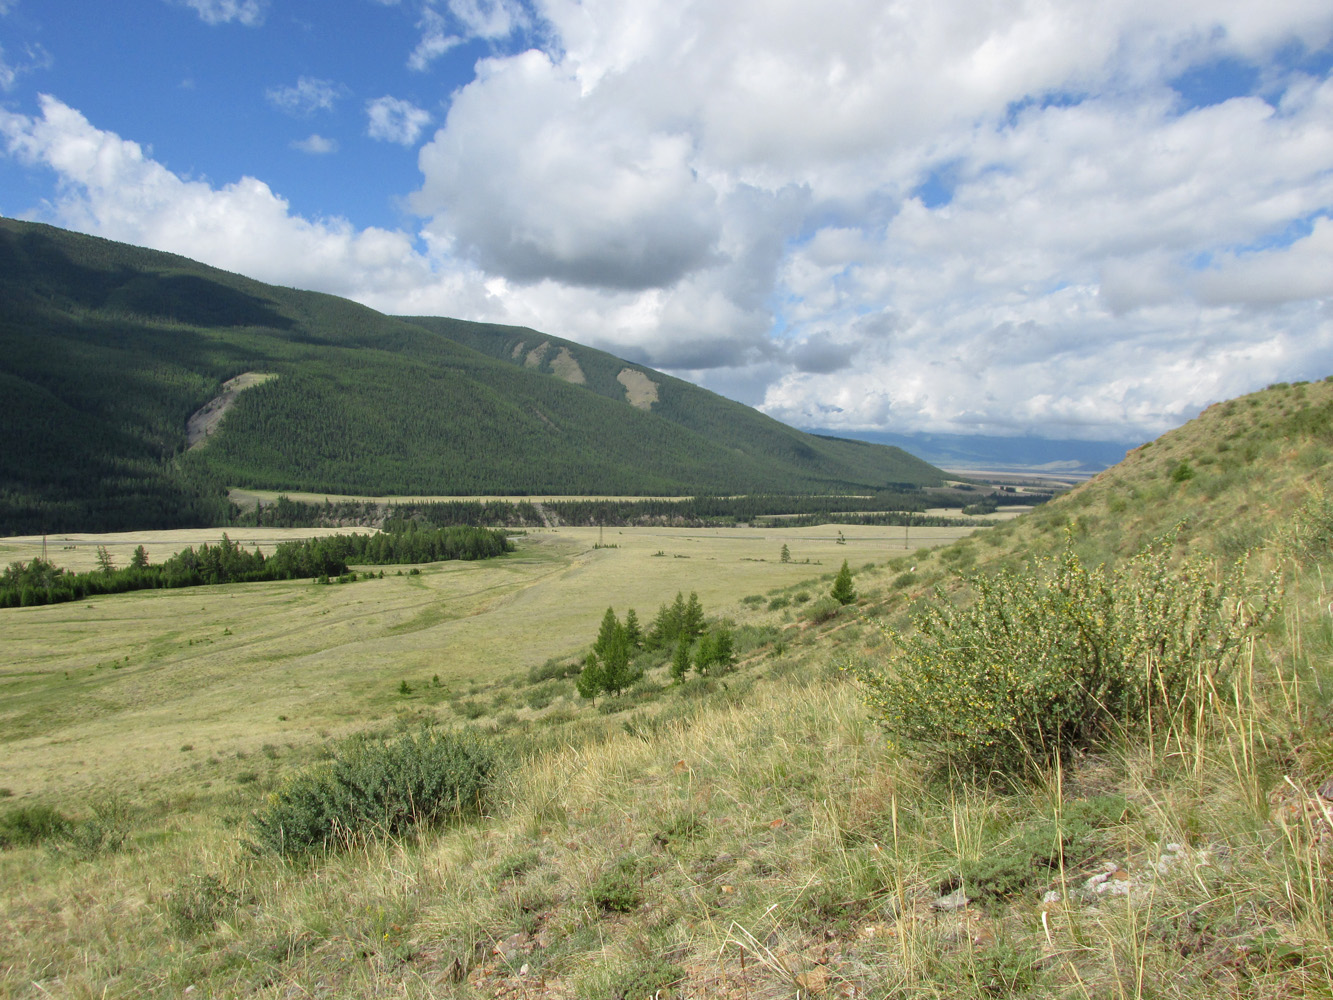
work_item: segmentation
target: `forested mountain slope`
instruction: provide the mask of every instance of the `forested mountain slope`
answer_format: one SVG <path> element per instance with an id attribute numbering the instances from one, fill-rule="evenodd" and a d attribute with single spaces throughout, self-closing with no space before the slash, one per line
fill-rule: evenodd
<path id="1" fill-rule="evenodd" d="M 852 491 L 941 481 L 940 472 L 899 449 L 807 435 L 705 390 L 554 337 L 456 320 L 400 320 L 330 295 L 270 286 L 178 257 L 34 224 L 0 220 L 0 427 L 7 445 L 0 453 L 0 533 L 225 523 L 230 514 L 224 491 L 227 486 L 343 493 L 466 495 L 480 493 L 647 494 Z M 252 370 L 279 376 L 242 393 L 206 447 L 186 453 L 186 421 L 233 377 Z M 516 338 L 536 349 L 549 340 L 549 361 L 530 366 L 479 348 Z M 627 369 L 637 389 L 657 392 L 656 403 L 633 405 L 617 376 Z M 548 374 L 563 351 L 583 374 L 583 381 Z"/>

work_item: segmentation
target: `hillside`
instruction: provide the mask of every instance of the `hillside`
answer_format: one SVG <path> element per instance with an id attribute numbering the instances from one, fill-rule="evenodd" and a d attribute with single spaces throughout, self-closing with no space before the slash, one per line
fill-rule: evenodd
<path id="1" fill-rule="evenodd" d="M 475 350 L 492 337 L 552 340 L 532 331 L 501 331 L 457 320 L 399 320 L 332 296 L 265 285 L 173 256 L 32 224 L 0 219 L 0 426 L 11 445 L 0 454 L 0 533 L 227 523 L 226 486 L 346 494 L 532 494 L 682 495 L 703 492 L 852 492 L 941 482 L 941 472 L 898 449 L 808 435 L 699 388 L 564 341 L 558 343 L 586 374 L 581 384 Z M 248 372 L 277 376 L 240 394 L 205 446 L 186 454 L 188 418 L 222 393 L 224 382 Z M 632 370 L 636 391 L 659 395 L 652 407 L 633 406 L 610 370 Z"/>
<path id="2" fill-rule="evenodd" d="M 170 606 L 135 595 L 85 608 L 0 612 L 24 657 L 8 678 L 17 793 L 0 810 L 0 881 L 10 934 L 0 937 L 0 988 L 18 996 L 179 993 L 270 999 L 288 995 L 537 998 L 1091 997 L 1184 999 L 1327 997 L 1333 982 L 1333 882 L 1329 878 L 1329 778 L 1333 776 L 1333 639 L 1327 582 L 1333 572 L 1333 381 L 1272 388 L 1216 407 L 1073 492 L 1013 521 L 931 551 L 864 528 L 840 544 L 822 532 L 617 532 L 618 548 L 594 550 L 595 528 L 525 538 L 509 569 L 461 565 L 346 587 L 227 591 Z M 1281 581 L 1280 603 L 1228 666 L 1149 724 L 1101 734 L 1054 767 L 963 776 L 925 739 L 904 747 L 864 701 L 857 670 L 902 668 L 901 650 L 861 615 L 907 629 L 923 607 L 976 600 L 956 570 L 999 571 L 1072 546 L 1086 562 L 1120 564 L 1182 523 L 1165 580 L 1174 587 L 1191 554 L 1211 560 L 1207 584 L 1249 550 L 1248 575 L 1226 605 L 1256 606 L 1271 572 Z M 514 751 L 484 813 L 294 861 L 250 848 L 251 814 L 341 748 L 322 736 L 370 725 L 397 744 L 421 720 L 492 737 Z M 657 660 L 629 693 L 588 703 L 571 681 L 607 603 L 650 607 L 697 582 L 707 609 L 735 628 L 739 661 L 730 672 L 672 683 Z M 840 557 L 855 563 L 855 605 L 828 615 L 819 603 Z M 117 755 L 115 780 L 91 780 L 103 748 Z M 821 565 L 777 562 L 778 539 Z M 86 647 L 88 621 L 100 621 L 108 638 Z M 133 746 L 146 724 L 170 735 Z M 493 618 L 496 584 L 513 597 Z M 291 665 L 315 668 L 310 689 Z"/>

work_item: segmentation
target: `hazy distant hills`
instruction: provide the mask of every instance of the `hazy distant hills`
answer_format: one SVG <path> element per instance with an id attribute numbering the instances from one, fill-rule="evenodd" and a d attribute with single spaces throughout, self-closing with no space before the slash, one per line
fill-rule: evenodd
<path id="1" fill-rule="evenodd" d="M 227 523 L 226 486 L 341 493 L 466 495 L 488 493 L 637 494 L 860 491 L 940 482 L 940 471 L 897 448 L 805 433 L 681 380 L 536 331 L 443 319 L 394 318 L 330 295 L 270 286 L 177 257 L 44 226 L 0 220 L 0 533 Z M 241 392 L 205 446 L 187 451 L 186 421 L 221 394 L 224 382 L 249 371 L 278 376 Z"/>
<path id="2" fill-rule="evenodd" d="M 1036 471 L 1052 474 L 1092 474 L 1114 466 L 1123 459 L 1128 451 L 1145 442 L 1139 441 L 1095 441 L 934 433 L 901 434 L 878 432 L 856 432 L 851 434 L 857 439 L 902 448 L 930 463 L 947 470 Z M 824 433 L 811 428 L 811 433 Z"/>

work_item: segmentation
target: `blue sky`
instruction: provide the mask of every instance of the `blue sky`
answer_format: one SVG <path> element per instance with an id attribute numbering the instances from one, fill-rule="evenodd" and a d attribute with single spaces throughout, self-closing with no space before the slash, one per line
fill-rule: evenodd
<path id="1" fill-rule="evenodd" d="M 0 0 L 0 212 L 184 254 L 262 280 L 343 294 L 390 313 L 443 315 L 529 325 L 678 373 L 795 424 L 854 431 L 983 433 L 1111 440 L 1152 437 L 1215 401 L 1277 381 L 1333 375 L 1333 9 L 1308 0 L 1062 3 L 1049 0 L 838 0 L 831 2 L 653 0 L 169 0 Z"/>

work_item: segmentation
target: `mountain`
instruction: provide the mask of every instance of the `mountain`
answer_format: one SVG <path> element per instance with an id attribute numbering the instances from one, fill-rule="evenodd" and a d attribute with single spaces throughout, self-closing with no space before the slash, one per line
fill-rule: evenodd
<path id="1" fill-rule="evenodd" d="M 844 432 L 853 438 L 902 448 L 931 463 L 947 470 L 1044 473 L 1054 475 L 1084 476 L 1097 473 L 1113 466 L 1142 441 L 1090 441 L 1071 439 L 1053 439 L 1023 436 L 1008 437 L 935 433 Z M 806 428 L 812 434 L 830 433 L 820 429 Z"/>
<path id="2" fill-rule="evenodd" d="M 857 492 L 940 483 L 944 474 L 900 449 L 801 432 L 730 400 L 666 375 L 536 331 L 443 319 L 391 317 L 335 296 L 267 285 L 179 257 L 35 224 L 0 219 L 0 423 L 7 445 L 0 453 L 0 533 L 228 523 L 227 487 L 371 494 L 666 494 L 782 492 Z M 231 396 L 229 410 L 200 447 L 189 448 L 189 418 L 224 396 L 224 384 L 249 372 L 270 376 Z"/>

